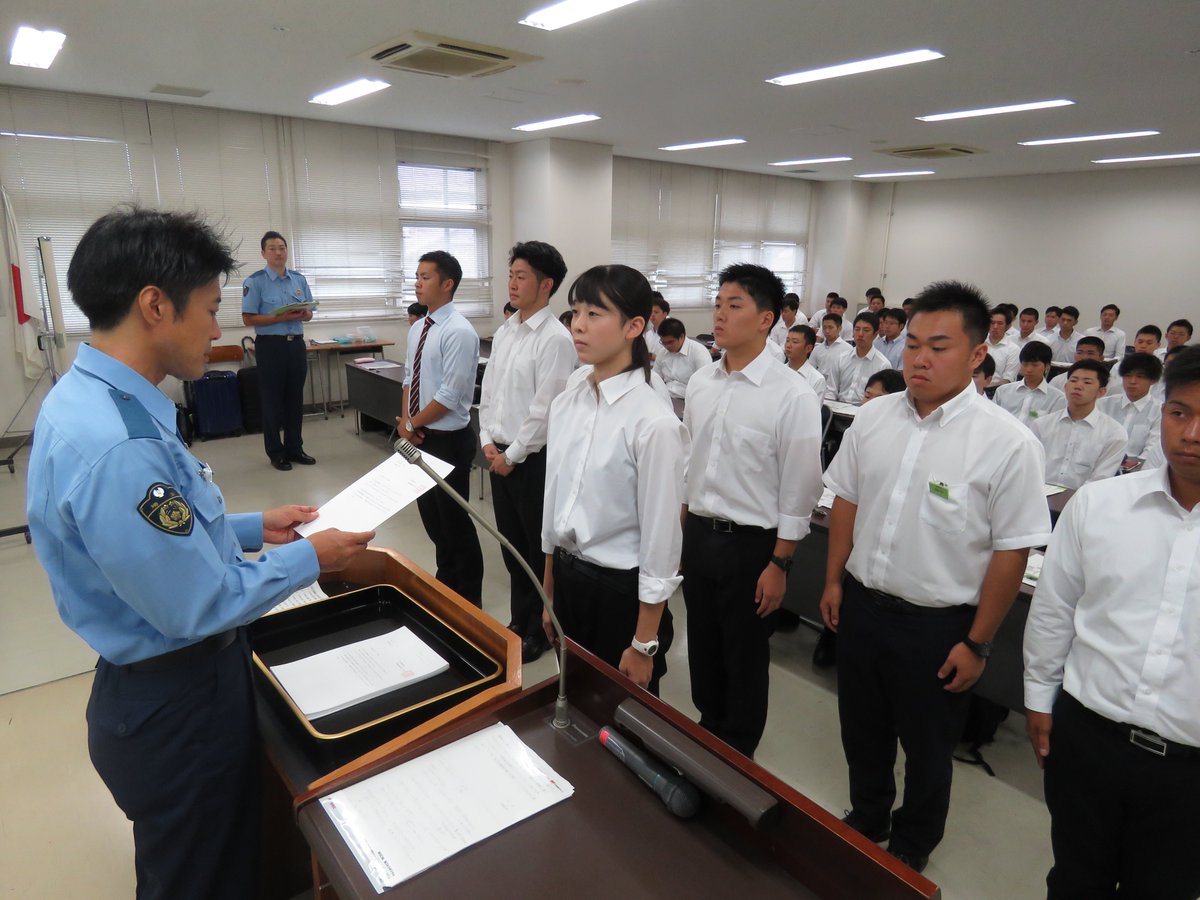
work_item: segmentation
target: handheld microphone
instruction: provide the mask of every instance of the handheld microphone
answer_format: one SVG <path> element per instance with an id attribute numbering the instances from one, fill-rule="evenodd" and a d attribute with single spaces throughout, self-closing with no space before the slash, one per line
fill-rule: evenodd
<path id="1" fill-rule="evenodd" d="M 552 725 L 558 729 L 565 729 L 571 724 L 566 697 L 566 638 L 552 605 L 544 591 L 541 580 L 535 575 L 520 552 L 490 523 L 483 517 L 451 486 L 424 461 L 420 450 L 407 439 L 401 438 L 394 443 L 394 450 L 409 463 L 416 465 L 450 496 L 477 522 L 503 546 L 520 565 L 531 581 L 551 621 L 554 631 L 558 638 L 559 690 Z"/>
<path id="2" fill-rule="evenodd" d="M 598 738 L 601 744 L 613 754 L 656 794 L 672 814 L 680 818 L 690 818 L 698 812 L 700 807 L 700 794 L 697 788 L 672 769 L 628 742 L 609 726 L 605 726 L 600 729 Z"/>

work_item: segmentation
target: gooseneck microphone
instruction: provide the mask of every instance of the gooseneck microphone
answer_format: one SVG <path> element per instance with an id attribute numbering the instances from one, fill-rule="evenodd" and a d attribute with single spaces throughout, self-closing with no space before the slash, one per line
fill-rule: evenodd
<path id="1" fill-rule="evenodd" d="M 680 818 L 689 818 L 697 813 L 700 807 L 700 794 L 696 787 L 670 767 L 640 750 L 607 725 L 600 729 L 598 737 L 600 743 L 637 775 L 659 798 L 672 814 Z"/>
<path id="2" fill-rule="evenodd" d="M 490 523 L 483 517 L 451 486 L 426 463 L 420 450 L 407 439 L 402 438 L 394 443 L 394 450 L 409 463 L 416 465 L 450 496 L 476 521 L 504 547 L 520 565 L 532 582 L 551 621 L 554 631 L 558 638 L 559 690 L 552 723 L 555 728 L 564 729 L 571 725 L 566 695 L 566 638 L 558 619 L 538 577 L 534 574 L 521 553 Z"/>

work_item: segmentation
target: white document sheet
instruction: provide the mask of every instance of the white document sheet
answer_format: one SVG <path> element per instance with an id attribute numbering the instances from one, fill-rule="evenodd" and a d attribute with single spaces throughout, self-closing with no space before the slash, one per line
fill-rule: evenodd
<path id="1" fill-rule="evenodd" d="M 319 508 L 317 520 L 298 526 L 295 530 L 304 537 L 329 528 L 353 532 L 373 530 L 436 484 L 418 466 L 409 463 L 395 453 Z M 424 461 L 443 478 L 454 468 L 451 464 L 428 454 L 423 454 Z"/>
<path id="2" fill-rule="evenodd" d="M 1059 485 L 1046 483 L 1044 486 L 1044 492 L 1047 497 L 1061 493 L 1067 490 L 1066 487 Z"/>
<path id="3" fill-rule="evenodd" d="M 322 590 L 318 582 L 314 582 L 312 585 L 295 592 L 264 615 L 270 615 L 287 610 L 297 608 L 328 599 L 328 595 Z"/>
<path id="4" fill-rule="evenodd" d="M 398 688 L 421 681 L 447 670 L 450 666 L 442 657 L 405 626 L 386 634 L 333 649 L 294 662 L 272 666 L 271 670 L 303 714 L 311 720 L 345 709 Z"/>
<path id="5" fill-rule="evenodd" d="M 1044 555 L 1041 551 L 1031 550 L 1028 557 L 1026 570 L 1023 579 L 1024 583 L 1032 587 L 1036 587 L 1044 561 Z"/>
<path id="6" fill-rule="evenodd" d="M 573 795 L 574 788 L 531 751 L 507 725 L 497 724 L 337 792 L 320 800 L 378 893 L 408 879 L 467 848 Z"/>
<path id="7" fill-rule="evenodd" d="M 401 368 L 403 364 L 384 359 L 378 360 L 373 359 L 367 362 L 358 363 L 360 368 L 368 370 L 377 370 L 395 368 Z"/>
<path id="8" fill-rule="evenodd" d="M 856 416 L 859 407 L 855 405 L 848 403 L 836 401 L 825 401 L 824 404 L 833 413 L 852 417 Z"/>

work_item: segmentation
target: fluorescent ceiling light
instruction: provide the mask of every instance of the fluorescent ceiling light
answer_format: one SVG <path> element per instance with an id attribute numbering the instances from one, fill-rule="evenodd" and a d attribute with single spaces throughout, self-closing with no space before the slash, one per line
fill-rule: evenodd
<path id="1" fill-rule="evenodd" d="M 1046 139 L 1042 139 L 1018 142 L 1021 146 L 1038 146 L 1121 139 L 1154 136 L 1159 135 L 1160 131 L 1151 130 L 1127 132 Z"/>
<path id="2" fill-rule="evenodd" d="M 1093 163 L 1102 164 L 1140 162 L 1158 161 L 1193 158 L 1200 158 L 1200 152 L 1188 152 L 1184 153 L 1114 158 L 1109 158 L 1092 160 Z"/>
<path id="3" fill-rule="evenodd" d="M 1074 105 L 1074 101 L 1065 99 L 1056 99 L 995 107 L 944 113 L 916 117 L 918 121 L 934 122 L 974 117 L 995 115 Z"/>
<path id="4" fill-rule="evenodd" d="M 530 132 L 599 120 L 600 116 L 593 114 L 579 114 L 515 126 L 512 130 Z"/>
<path id="5" fill-rule="evenodd" d="M 859 178 L 891 178 L 912 176 L 931 175 L 936 173 L 932 170 L 912 170 L 908 171 L 871 173 L 861 174 L 853 176 Z"/>
<path id="6" fill-rule="evenodd" d="M 863 60 L 789 74 L 767 79 L 767 83 L 788 86 L 884 69 L 939 59 L 945 57 L 942 53 L 927 49 L 921 49 Z"/>
<path id="7" fill-rule="evenodd" d="M 390 87 L 389 83 L 383 81 L 363 78 L 316 95 L 310 99 L 310 103 L 325 105 L 338 105 L 378 91 Z"/>
<path id="8" fill-rule="evenodd" d="M 540 9 L 519 20 L 520 24 L 549 31 L 553 31 L 636 2 L 636 0 L 563 0 Z"/>
<path id="9" fill-rule="evenodd" d="M 10 59 L 11 65 L 48 69 L 65 41 L 65 34 L 52 30 L 40 30 L 26 26 L 20 26 L 17 31 L 13 44 Z"/>
<path id="10" fill-rule="evenodd" d="M 771 162 L 767 165 L 782 167 L 788 167 L 804 165 L 810 165 L 839 162 L 852 161 L 853 158 L 848 156 L 833 157 Z"/>
<path id="11" fill-rule="evenodd" d="M 682 144 L 660 147 L 657 149 L 665 151 L 678 151 L 700 149 L 741 144 L 745 143 L 745 140 L 740 138 L 725 139 L 702 142 Z"/>

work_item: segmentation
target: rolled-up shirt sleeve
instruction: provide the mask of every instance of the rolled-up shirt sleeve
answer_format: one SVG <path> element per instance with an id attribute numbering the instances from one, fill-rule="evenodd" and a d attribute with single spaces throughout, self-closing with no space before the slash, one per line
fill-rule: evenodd
<path id="1" fill-rule="evenodd" d="M 811 516 L 822 494 L 822 481 L 820 464 L 821 404 L 814 392 L 807 389 L 788 400 L 777 421 L 776 429 L 777 453 L 782 477 L 779 493 L 778 539 L 796 541 L 804 539 L 809 533 Z"/>
<path id="2" fill-rule="evenodd" d="M 524 461 L 529 454 L 543 449 L 547 440 L 549 412 L 552 402 L 563 390 L 568 379 L 572 373 L 577 357 L 571 341 L 552 341 L 536 359 L 536 374 L 537 386 L 528 413 L 517 434 L 505 453 L 511 463 L 518 464 Z"/>
<path id="3" fill-rule="evenodd" d="M 479 340 L 477 334 L 469 327 L 450 330 L 441 341 L 441 381 L 433 399 L 449 409 L 456 409 L 463 406 L 470 407 L 474 398 L 475 380 L 478 368 L 479 350 Z"/>
<path id="4" fill-rule="evenodd" d="M 992 536 L 992 550 L 999 551 L 1045 546 L 1051 537 L 1051 524 L 1044 489 L 1045 458 L 1042 446 L 1035 438 L 1019 442 L 997 470 L 997 479 L 988 495 L 988 515 Z"/>
<path id="5" fill-rule="evenodd" d="M 684 499 L 683 482 L 685 463 L 689 453 L 689 436 L 682 423 L 672 417 L 663 417 L 648 421 L 636 438 L 638 517 L 640 533 L 638 554 L 639 576 L 638 595 L 641 602 L 655 604 L 667 601 L 682 581 L 679 571 L 682 542 L 682 531 L 679 512 Z"/>

